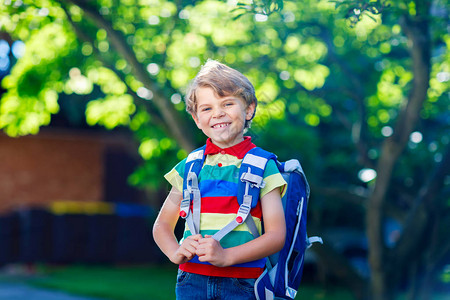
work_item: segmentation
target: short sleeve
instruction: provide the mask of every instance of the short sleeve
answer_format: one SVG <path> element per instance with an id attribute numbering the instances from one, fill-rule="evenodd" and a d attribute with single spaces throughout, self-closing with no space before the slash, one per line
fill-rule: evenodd
<path id="1" fill-rule="evenodd" d="M 183 181 L 186 159 L 185 159 L 180 162 L 170 171 L 166 174 L 164 176 L 165 179 L 176 189 L 181 192 L 183 189 Z"/>
<path id="2" fill-rule="evenodd" d="M 271 159 L 268 162 L 265 169 L 264 174 L 265 187 L 261 190 L 260 194 L 260 198 L 261 198 L 269 192 L 276 188 L 280 188 L 281 192 L 281 198 L 285 194 L 287 185 L 286 181 L 284 179 L 279 171 L 275 161 Z"/>

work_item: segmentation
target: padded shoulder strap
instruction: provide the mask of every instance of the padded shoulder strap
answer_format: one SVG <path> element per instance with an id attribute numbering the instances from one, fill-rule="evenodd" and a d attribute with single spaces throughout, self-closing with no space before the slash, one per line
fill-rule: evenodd
<path id="1" fill-rule="evenodd" d="M 188 156 L 186 160 L 184 173 L 183 184 L 183 189 L 184 191 L 187 187 L 187 177 L 189 173 L 189 172 L 193 172 L 198 176 L 202 168 L 205 158 L 204 151 L 206 147 L 206 145 L 203 146 L 191 152 Z"/>
<path id="2" fill-rule="evenodd" d="M 195 150 L 189 154 L 186 160 L 183 181 L 183 198 L 180 205 L 180 216 L 186 220 L 189 229 L 193 235 L 199 233 L 200 225 L 200 215 L 201 197 L 198 182 L 198 176 L 202 168 L 205 158 L 204 152 L 206 145 Z M 192 214 L 190 208 L 192 202 L 193 204 Z"/>
<path id="3" fill-rule="evenodd" d="M 251 207 L 254 208 L 259 200 L 260 189 L 264 187 L 265 183 L 263 180 L 265 167 L 270 159 L 277 161 L 277 157 L 273 154 L 258 147 L 256 147 L 247 152 L 247 153 L 243 159 L 240 169 L 239 177 L 242 183 L 238 184 L 238 190 L 237 197 L 239 204 L 242 204 L 245 193 L 246 186 L 245 182 L 247 181 L 251 182 L 249 190 L 247 194 L 252 196 L 252 202 Z"/>

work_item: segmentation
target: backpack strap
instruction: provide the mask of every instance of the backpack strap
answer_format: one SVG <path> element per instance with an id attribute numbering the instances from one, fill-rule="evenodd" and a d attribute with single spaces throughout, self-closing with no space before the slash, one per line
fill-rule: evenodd
<path id="1" fill-rule="evenodd" d="M 259 236 L 257 228 L 252 217 L 248 217 L 252 208 L 256 206 L 259 199 L 260 189 L 265 186 L 264 177 L 264 171 L 269 159 L 276 159 L 275 155 L 260 148 L 256 147 L 247 152 L 242 161 L 239 176 L 241 182 L 246 184 L 238 184 L 238 188 L 237 199 L 240 206 L 238 210 L 236 218 L 219 231 L 212 236 L 215 240 L 219 241 L 226 235 L 238 226 L 246 222 L 247 225 L 252 234 L 255 238 Z"/>
<path id="2" fill-rule="evenodd" d="M 203 166 L 205 158 L 204 152 L 206 145 L 195 150 L 189 154 L 186 160 L 183 181 L 183 198 L 180 205 L 180 216 L 185 219 L 189 229 L 193 235 L 198 234 L 200 227 L 200 215 L 201 199 L 200 190 L 198 184 L 198 176 Z M 190 211 L 191 201 L 193 204 L 192 214 Z"/>
<path id="3" fill-rule="evenodd" d="M 303 177 L 306 187 L 306 196 L 308 201 L 309 201 L 310 191 L 310 187 L 305 174 L 302 167 L 300 163 L 297 159 L 292 159 L 285 162 L 281 163 L 280 162 L 279 168 L 281 172 L 292 172 L 296 171 L 297 172 Z"/>

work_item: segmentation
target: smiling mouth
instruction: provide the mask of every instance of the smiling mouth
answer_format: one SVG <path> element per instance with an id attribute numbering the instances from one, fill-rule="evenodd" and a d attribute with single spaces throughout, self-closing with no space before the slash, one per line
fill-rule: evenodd
<path id="1" fill-rule="evenodd" d="M 232 123 L 218 123 L 220 124 L 213 125 L 212 128 L 216 129 L 220 128 L 224 128 L 230 125 Z"/>

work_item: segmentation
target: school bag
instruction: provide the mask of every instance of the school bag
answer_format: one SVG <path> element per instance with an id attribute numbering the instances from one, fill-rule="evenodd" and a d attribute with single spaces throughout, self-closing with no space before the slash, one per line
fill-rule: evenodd
<path id="1" fill-rule="evenodd" d="M 240 168 L 237 198 L 240 205 L 236 218 L 211 237 L 219 241 L 235 228 L 245 222 L 255 239 L 259 234 L 253 219 L 250 215 L 250 210 L 255 207 L 259 199 L 260 190 L 265 184 L 263 178 L 265 168 L 268 161 L 272 159 L 276 162 L 280 172 L 287 183 L 287 190 L 282 198 L 286 225 L 286 239 L 282 250 L 268 257 L 265 270 L 255 283 L 255 295 L 258 300 L 285 299 L 294 299 L 299 288 L 303 270 L 305 250 L 315 242 L 323 243 L 321 237 L 308 237 L 306 231 L 307 211 L 310 189 L 306 177 L 298 160 L 293 159 L 282 163 L 278 161 L 276 155 L 257 147 L 250 150 L 244 157 Z M 205 145 L 189 154 L 186 160 L 183 182 L 183 197 L 180 207 L 180 216 L 185 219 L 188 227 L 192 234 L 198 234 L 200 222 L 200 190 L 198 184 L 198 176 L 205 160 Z M 192 212 L 190 209 L 192 203 Z"/>

